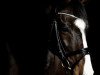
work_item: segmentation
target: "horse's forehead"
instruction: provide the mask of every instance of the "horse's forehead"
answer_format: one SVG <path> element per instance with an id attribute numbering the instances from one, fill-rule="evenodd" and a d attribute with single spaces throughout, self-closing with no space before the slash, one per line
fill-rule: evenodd
<path id="1" fill-rule="evenodd" d="M 80 30 L 84 30 L 86 26 L 86 24 L 83 19 L 77 18 L 74 23 Z"/>
<path id="2" fill-rule="evenodd" d="M 87 44 L 85 32 L 86 24 L 87 23 L 83 22 L 85 21 L 79 18 L 77 18 L 74 23 L 80 30 L 80 31 L 82 35 L 83 44 L 84 48 L 87 48 L 88 47 Z"/>
<path id="3" fill-rule="evenodd" d="M 60 12 L 62 13 L 57 13 L 59 14 L 63 15 L 62 16 L 63 21 L 65 18 L 65 21 L 70 22 L 68 23 L 73 22 L 73 24 L 81 30 L 84 30 L 86 28 L 86 24 L 84 20 L 80 18 L 79 18 L 76 16 L 72 14 L 66 13 Z M 63 18 L 64 18 L 64 19 L 63 20 Z"/>

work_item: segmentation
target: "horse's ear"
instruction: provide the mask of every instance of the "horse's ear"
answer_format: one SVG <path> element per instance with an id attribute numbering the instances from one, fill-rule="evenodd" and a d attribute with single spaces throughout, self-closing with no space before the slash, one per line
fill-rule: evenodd
<path id="1" fill-rule="evenodd" d="M 68 4 L 69 3 L 73 0 L 64 0 L 64 2 Z"/>
<path id="2" fill-rule="evenodd" d="M 87 5 L 90 0 L 80 0 L 80 1 L 83 5 Z"/>

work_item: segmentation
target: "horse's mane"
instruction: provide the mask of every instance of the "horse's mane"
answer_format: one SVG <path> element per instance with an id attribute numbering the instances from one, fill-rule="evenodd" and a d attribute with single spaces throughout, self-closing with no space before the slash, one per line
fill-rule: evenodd
<path id="1" fill-rule="evenodd" d="M 67 10 L 71 11 L 73 15 L 78 17 L 79 18 L 83 19 L 86 23 L 88 26 L 88 23 L 87 18 L 88 20 L 87 15 L 84 4 L 83 3 L 87 1 L 85 0 L 65 0 L 61 2 L 61 0 L 59 0 L 57 5 L 56 3 L 55 5 L 57 6 L 54 6 L 58 8 L 58 12 L 60 10 Z M 57 0 L 55 0 L 55 1 L 56 1 Z M 66 1 L 66 2 L 65 3 L 65 1 Z"/>

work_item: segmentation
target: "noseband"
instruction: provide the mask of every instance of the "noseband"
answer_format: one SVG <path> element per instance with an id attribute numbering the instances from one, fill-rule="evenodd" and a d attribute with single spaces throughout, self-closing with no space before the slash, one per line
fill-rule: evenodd
<path id="1" fill-rule="evenodd" d="M 56 19 L 54 19 L 52 25 L 51 23 L 52 28 L 51 31 L 55 30 L 54 31 L 55 36 L 56 34 L 55 38 L 56 36 L 56 47 L 58 48 L 55 49 L 49 46 L 49 50 L 54 54 L 57 56 L 58 56 L 62 63 L 66 71 L 67 74 L 67 71 L 70 71 L 71 74 L 72 72 L 75 67 L 85 55 L 89 53 L 90 52 L 86 49 L 88 48 L 83 48 L 78 50 L 69 52 L 65 52 L 65 50 L 60 37 L 59 32 L 58 25 Z M 83 56 L 79 58 L 81 59 L 77 60 L 74 64 L 70 64 L 72 63 L 68 60 L 68 56 L 69 57 L 76 55 L 78 54 L 82 54 Z M 75 16 L 70 14 L 64 13 L 59 12 L 58 15 L 61 14 L 62 14 L 73 17 L 77 19 L 79 17 L 75 17 Z M 53 49 L 53 50 L 52 51 L 52 49 Z"/>

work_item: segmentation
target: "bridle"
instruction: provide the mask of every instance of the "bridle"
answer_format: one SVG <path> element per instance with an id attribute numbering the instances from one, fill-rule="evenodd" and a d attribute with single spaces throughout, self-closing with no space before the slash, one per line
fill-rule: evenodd
<path id="1" fill-rule="evenodd" d="M 51 32 L 54 31 L 56 39 L 56 49 L 52 48 L 49 44 L 49 49 L 54 55 L 58 56 L 62 63 L 66 71 L 66 75 L 68 71 L 72 74 L 73 72 L 73 70 L 75 67 L 86 54 L 89 54 L 89 50 L 88 52 L 87 48 L 83 48 L 75 51 L 69 52 L 65 52 L 64 46 L 63 46 L 60 35 L 59 36 L 59 31 L 58 24 L 56 19 L 54 19 L 51 25 L 52 27 Z M 78 54 L 82 54 L 82 58 L 81 56 L 80 59 L 75 62 L 76 63 L 72 64 L 71 63 L 68 59 L 68 57 L 74 56 Z M 77 19 L 79 17 L 76 17 L 73 15 L 65 13 L 58 12 L 57 15 L 62 14 L 73 17 Z M 55 50 L 52 50 L 53 49 Z"/>

